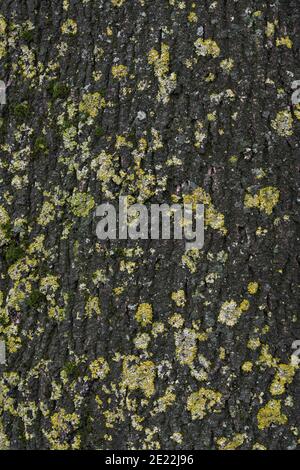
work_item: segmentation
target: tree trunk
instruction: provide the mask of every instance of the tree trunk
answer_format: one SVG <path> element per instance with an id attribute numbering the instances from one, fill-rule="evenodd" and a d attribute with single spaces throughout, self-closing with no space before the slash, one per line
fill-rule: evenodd
<path id="1" fill-rule="evenodd" d="M 299 224 L 298 213 L 300 107 L 297 93 L 300 83 L 299 1 L 291 0 L 258 1 L 96 0 L 2 0 L 0 4 L 0 79 L 5 83 L 6 103 L 1 104 L 0 139 L 0 250 L 0 338 L 6 349 L 6 362 L 1 365 L 1 410 L 0 441 L 2 449 L 257 449 L 294 449 L 299 447 L 299 379 L 296 341 L 300 339 L 298 312 Z M 103 202 L 118 203 L 119 196 L 128 196 L 129 203 L 155 204 L 192 202 L 205 204 L 205 242 L 203 248 L 185 251 L 185 240 L 98 240 L 95 208 Z"/>

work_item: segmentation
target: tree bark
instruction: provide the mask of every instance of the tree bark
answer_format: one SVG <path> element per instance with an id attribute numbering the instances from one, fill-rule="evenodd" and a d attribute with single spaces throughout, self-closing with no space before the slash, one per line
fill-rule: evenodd
<path id="1" fill-rule="evenodd" d="M 299 340 L 299 197 L 299 147 L 300 107 L 291 100 L 300 78 L 299 2 L 295 0 L 257 1 L 102 0 L 0 1 L 0 78 L 6 84 L 6 104 L 1 104 L 0 151 L 1 339 L 6 345 L 6 363 L 1 365 L 1 412 L 0 441 L 3 449 L 239 449 L 299 449 L 299 375 L 294 341 Z M 101 202 L 117 202 L 120 195 L 131 196 L 130 202 L 151 203 L 205 203 L 206 217 L 205 241 L 203 249 L 185 253 L 185 240 L 97 240 L 95 209 Z"/>

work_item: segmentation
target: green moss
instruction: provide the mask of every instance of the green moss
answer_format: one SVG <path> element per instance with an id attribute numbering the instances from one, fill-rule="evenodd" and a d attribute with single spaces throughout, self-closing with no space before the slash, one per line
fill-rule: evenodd
<path id="1" fill-rule="evenodd" d="M 8 215 L 4 208 L 0 206 L 0 246 L 7 244 L 8 244 L 11 239 L 13 235 L 12 229 L 10 224 L 9 222 L 5 223 L 7 219 L 5 219 L 6 215 L 8 218 Z"/>
<path id="2" fill-rule="evenodd" d="M 40 136 L 38 137 L 37 137 L 34 143 L 34 152 L 35 154 L 48 153 L 48 148 L 46 140 L 44 136 Z"/>
<path id="3" fill-rule="evenodd" d="M 104 135 L 104 131 L 102 127 L 98 126 L 95 129 L 95 136 L 98 137 L 102 137 Z"/>
<path id="4" fill-rule="evenodd" d="M 74 361 L 69 361 L 64 365 L 63 370 L 67 375 L 69 377 L 74 380 L 80 376 L 80 372 L 79 365 Z"/>
<path id="5" fill-rule="evenodd" d="M 20 36 L 23 40 L 27 42 L 31 42 L 34 38 L 34 35 L 32 30 L 24 30 L 21 34 L 21 36 Z"/>
<path id="6" fill-rule="evenodd" d="M 69 93 L 69 88 L 65 83 L 59 82 L 52 82 L 49 86 L 49 88 L 48 89 L 51 95 L 54 100 L 59 99 L 65 99 L 68 97 Z"/>
<path id="7" fill-rule="evenodd" d="M 27 306 L 31 308 L 36 307 L 41 304 L 45 297 L 38 289 L 34 289 L 30 294 L 26 302 Z"/>
<path id="8" fill-rule="evenodd" d="M 25 256 L 25 254 L 24 249 L 20 246 L 14 243 L 10 245 L 9 245 L 6 250 L 5 253 L 5 258 L 6 262 L 10 265 L 12 264 L 21 258 Z"/>
<path id="9" fill-rule="evenodd" d="M 28 118 L 29 114 L 29 106 L 27 101 L 24 101 L 24 102 L 16 104 L 13 110 L 13 113 L 16 118 L 21 121 L 22 121 Z"/>

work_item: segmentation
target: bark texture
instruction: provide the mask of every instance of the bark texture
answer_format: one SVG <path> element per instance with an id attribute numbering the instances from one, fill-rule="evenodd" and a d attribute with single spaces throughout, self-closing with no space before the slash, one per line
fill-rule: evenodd
<path id="1" fill-rule="evenodd" d="M 300 110 L 296 93 L 300 76 L 299 0 L 209 0 L 51 0 L 0 0 L 0 78 L 6 84 L 6 104 L 1 105 L 0 138 L 0 338 L 6 344 L 6 363 L 1 365 L 1 410 L 0 441 L 2 449 L 294 449 L 299 448 L 299 375 L 294 341 L 299 340 L 299 146 Z M 183 240 L 98 241 L 96 234 L 95 206 L 103 202 L 117 202 L 119 195 L 129 195 L 129 203 L 204 203 L 206 211 L 205 246 L 186 253 Z"/>

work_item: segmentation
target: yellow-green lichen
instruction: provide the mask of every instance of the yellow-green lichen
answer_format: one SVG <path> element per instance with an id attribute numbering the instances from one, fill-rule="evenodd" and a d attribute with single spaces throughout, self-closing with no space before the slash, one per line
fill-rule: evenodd
<path id="1" fill-rule="evenodd" d="M 146 326 L 152 322 L 153 314 L 153 310 L 152 306 L 148 303 L 143 303 L 138 306 L 135 316 L 136 319 L 142 326 Z"/>
<path id="2" fill-rule="evenodd" d="M 3 35 L 5 35 L 6 30 L 7 26 L 7 23 L 5 19 L 1 14 L 0 17 L 0 36 Z"/>
<path id="3" fill-rule="evenodd" d="M 70 199 L 69 198 L 71 210 L 74 215 L 78 217 L 84 217 L 88 216 L 90 212 L 93 208 L 95 204 L 94 198 L 89 194 L 87 193 L 81 192 L 76 189 L 75 190 Z"/>
<path id="4" fill-rule="evenodd" d="M 79 111 L 80 111 L 93 118 L 95 118 L 98 114 L 100 110 L 101 109 L 105 107 L 105 101 L 104 99 L 99 92 L 94 92 L 96 93 L 88 93 L 84 94 L 81 101 L 79 105 Z"/>
<path id="5" fill-rule="evenodd" d="M 58 450 L 79 449 L 80 445 L 80 436 L 76 432 L 78 428 L 80 421 L 79 416 L 75 413 L 68 413 L 63 409 L 62 408 L 51 417 L 51 430 L 48 432 L 43 431 L 49 441 L 52 450 Z"/>
<path id="6" fill-rule="evenodd" d="M 194 146 L 198 149 L 202 146 L 207 137 L 207 134 L 204 129 L 204 125 L 202 121 L 198 120 L 199 121 L 196 121 L 194 134 L 195 140 Z"/>
<path id="7" fill-rule="evenodd" d="M 65 318 L 65 309 L 56 305 L 54 306 L 50 306 L 48 310 L 48 314 L 49 318 L 55 319 L 57 321 L 63 321 Z"/>
<path id="8" fill-rule="evenodd" d="M 77 25 L 76 21 L 72 19 L 68 19 L 62 24 L 61 29 L 62 33 L 68 35 L 75 35 L 77 32 Z"/>
<path id="9" fill-rule="evenodd" d="M 118 80 L 125 78 L 128 74 L 128 69 L 126 66 L 122 65 L 116 65 L 112 67 L 112 74 L 115 79 L 120 79 Z"/>
<path id="10" fill-rule="evenodd" d="M 171 92 L 176 88 L 177 78 L 176 73 L 169 74 L 169 66 L 170 58 L 169 47 L 166 43 L 162 43 L 161 48 L 161 53 L 154 49 L 150 50 L 148 57 L 148 63 L 154 67 L 154 73 L 158 80 L 159 86 L 159 92 L 157 96 L 158 101 L 162 101 L 165 105 L 169 101 Z"/>
<path id="11" fill-rule="evenodd" d="M 197 23 L 198 19 L 198 17 L 196 13 L 192 11 L 191 11 L 188 16 L 188 21 L 191 23 Z"/>
<path id="12" fill-rule="evenodd" d="M 275 119 L 271 121 L 271 125 L 274 130 L 281 136 L 286 137 L 293 135 L 293 118 L 291 112 L 288 110 L 284 110 L 278 112 Z"/>
<path id="13" fill-rule="evenodd" d="M 207 413 L 212 412 L 216 412 L 218 409 L 218 407 L 221 403 L 222 395 L 221 393 L 208 388 L 201 387 L 198 391 L 193 393 L 188 397 L 187 404 L 187 409 L 191 414 L 192 420 L 199 419 L 203 419 Z"/>
<path id="14" fill-rule="evenodd" d="M 179 290 L 171 293 L 171 298 L 175 303 L 178 307 L 184 307 L 186 303 L 186 299 L 184 290 L 182 289 Z"/>
<path id="15" fill-rule="evenodd" d="M 270 22 L 267 22 L 267 25 L 265 29 L 265 33 L 268 38 L 270 38 L 274 35 L 275 31 L 275 24 Z"/>
<path id="16" fill-rule="evenodd" d="M 300 104 L 297 104 L 294 108 L 294 114 L 296 118 L 300 121 Z"/>
<path id="17" fill-rule="evenodd" d="M 177 332 L 174 334 L 176 350 L 176 357 L 178 361 L 182 364 L 192 365 L 197 353 L 197 340 L 198 336 L 196 332 L 192 329 L 185 328 L 181 331 Z"/>
<path id="18" fill-rule="evenodd" d="M 192 204 L 193 207 L 197 204 L 201 203 L 205 205 L 205 225 L 209 226 L 213 229 L 219 231 L 224 235 L 227 234 L 227 230 L 225 226 L 224 219 L 224 215 L 217 211 L 212 203 L 210 195 L 205 192 L 202 187 L 198 187 L 190 194 L 184 195 L 183 200 L 185 204 Z"/>
<path id="19" fill-rule="evenodd" d="M 156 337 L 164 333 L 165 329 L 165 325 L 161 322 L 154 322 L 152 326 L 152 330 L 151 332 L 154 337 Z"/>
<path id="20" fill-rule="evenodd" d="M 243 363 L 241 368 L 243 372 L 248 373 L 252 372 L 253 368 L 253 363 L 251 361 L 247 361 Z"/>
<path id="21" fill-rule="evenodd" d="M 92 296 L 88 298 L 88 299 L 85 306 L 85 313 L 88 318 L 90 318 L 94 315 L 98 316 L 101 315 L 101 311 L 100 302 L 99 298 L 95 296 Z"/>
<path id="22" fill-rule="evenodd" d="M 182 444 L 183 440 L 183 436 L 182 433 L 178 432 L 174 432 L 170 437 L 170 439 L 174 441 L 174 442 L 178 444 Z"/>
<path id="23" fill-rule="evenodd" d="M 199 249 L 195 248 L 189 250 L 183 255 L 182 256 L 182 265 L 187 267 L 192 274 L 196 272 L 197 270 L 197 262 L 200 257 L 201 253 Z"/>
<path id="24" fill-rule="evenodd" d="M 0 59 L 2 59 L 7 54 L 6 43 L 2 40 L 0 38 Z"/>
<path id="25" fill-rule="evenodd" d="M 140 333 L 135 337 L 133 341 L 136 348 L 142 350 L 146 350 L 148 347 L 149 343 L 151 340 L 151 338 L 149 334 L 145 333 Z"/>
<path id="26" fill-rule="evenodd" d="M 284 46 L 290 49 L 293 47 L 293 43 L 291 39 L 287 36 L 285 37 L 277 38 L 276 41 L 276 45 L 277 47 L 282 46 Z"/>
<path id="27" fill-rule="evenodd" d="M 44 201 L 42 206 L 41 211 L 37 219 L 37 223 L 40 225 L 45 226 L 55 219 L 56 209 L 55 211 L 55 206 L 49 201 Z"/>
<path id="28" fill-rule="evenodd" d="M 40 280 L 40 290 L 47 298 L 49 300 L 55 296 L 55 292 L 58 290 L 59 286 L 58 276 L 53 275 L 49 275 L 44 277 Z"/>
<path id="29" fill-rule="evenodd" d="M 158 398 L 154 405 L 153 411 L 151 413 L 152 417 L 153 416 L 159 413 L 166 412 L 167 408 L 171 406 L 175 401 L 176 400 L 176 396 L 173 392 L 173 387 L 169 386 L 166 391 L 164 395 L 162 397 Z"/>
<path id="30" fill-rule="evenodd" d="M 234 65 L 234 60 L 231 58 L 227 59 L 225 59 L 221 61 L 220 65 L 223 70 L 228 73 L 233 69 Z"/>
<path id="31" fill-rule="evenodd" d="M 140 389 L 144 394 L 148 398 L 154 394 L 155 390 L 155 383 L 156 369 L 155 364 L 151 361 L 140 361 L 137 357 L 133 356 L 129 356 L 124 359 L 123 363 L 122 380 L 122 386 L 126 388 L 130 391 L 134 391 Z"/>
<path id="32" fill-rule="evenodd" d="M 218 320 L 219 322 L 231 327 L 235 325 L 238 321 L 244 311 L 247 311 L 249 307 L 249 303 L 247 300 L 243 300 L 239 306 L 238 305 L 234 300 L 229 300 L 231 301 L 225 301 L 222 305 L 219 313 Z"/>
<path id="33" fill-rule="evenodd" d="M 18 65 L 19 66 L 21 75 L 26 79 L 31 80 L 36 77 L 38 69 L 36 65 L 36 61 L 37 61 L 36 57 L 35 52 L 26 45 L 22 45 L 21 48 L 22 55 L 21 55 L 19 60 Z"/>
<path id="34" fill-rule="evenodd" d="M 252 448 L 252 450 L 267 450 L 267 448 L 261 444 L 259 443 L 255 443 Z"/>
<path id="35" fill-rule="evenodd" d="M 279 364 L 277 367 L 277 371 L 270 387 L 270 393 L 273 395 L 280 395 L 286 392 L 286 386 L 291 383 L 292 383 L 297 367 L 291 364 Z"/>
<path id="36" fill-rule="evenodd" d="M 280 192 L 277 188 L 270 186 L 263 188 L 259 190 L 257 194 L 253 195 L 249 193 L 245 194 L 244 204 L 246 208 L 257 208 L 261 211 L 266 213 L 268 215 L 272 214 L 274 208 L 279 201 L 280 197 Z"/>
<path id="37" fill-rule="evenodd" d="M 248 289 L 249 294 L 253 295 L 257 293 L 259 286 L 257 282 L 250 282 L 247 287 L 247 291 Z"/>
<path id="38" fill-rule="evenodd" d="M 8 234 L 6 228 L 10 220 L 10 218 L 7 211 L 6 210 L 3 206 L 0 206 L 0 247 L 7 243 L 9 240 Z"/>
<path id="39" fill-rule="evenodd" d="M 210 39 L 206 39 L 198 38 L 194 43 L 194 45 L 196 49 L 196 54 L 200 56 L 211 56 L 214 58 L 218 57 L 220 54 L 220 49 L 218 45 L 214 40 Z"/>
<path id="40" fill-rule="evenodd" d="M 260 409 L 257 415 L 258 428 L 262 430 L 271 426 L 271 424 L 283 425 L 287 423 L 288 419 L 286 415 L 282 414 L 281 409 L 281 400 L 270 400 L 265 406 Z"/>
<path id="41" fill-rule="evenodd" d="M 269 345 L 262 345 L 261 350 L 261 352 L 258 360 L 258 364 L 264 366 L 264 367 L 277 368 L 278 360 L 278 359 L 273 357 L 271 353 L 269 351 Z M 258 339 L 259 343 L 261 342 Z"/>
<path id="42" fill-rule="evenodd" d="M 125 1 L 126 0 L 111 0 L 112 5 L 116 7 L 118 7 L 122 6 Z"/>
<path id="43" fill-rule="evenodd" d="M 181 328 L 184 324 L 184 319 L 181 314 L 177 313 L 175 313 L 170 317 L 168 321 L 170 325 L 174 328 Z"/>
<path id="44" fill-rule="evenodd" d="M 77 142 L 76 140 L 78 133 L 78 132 L 75 126 L 70 126 L 63 130 L 63 133 L 62 133 L 64 148 L 67 150 L 73 151 L 77 146 Z"/>
<path id="45" fill-rule="evenodd" d="M 234 450 L 241 446 L 244 442 L 247 437 L 247 434 L 237 434 L 232 438 L 221 437 L 216 440 L 219 450 Z"/>
<path id="46" fill-rule="evenodd" d="M 91 373 L 92 378 L 94 379 L 98 379 L 102 380 L 106 377 L 110 370 L 109 366 L 107 362 L 104 358 L 105 357 L 99 357 L 99 358 L 95 360 L 89 365 L 89 369 Z"/>

